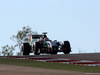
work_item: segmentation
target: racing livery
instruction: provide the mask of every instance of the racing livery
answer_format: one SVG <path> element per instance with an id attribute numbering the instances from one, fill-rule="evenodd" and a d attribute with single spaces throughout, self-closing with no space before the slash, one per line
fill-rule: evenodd
<path id="1" fill-rule="evenodd" d="M 22 45 L 22 49 L 23 55 L 28 55 L 33 52 L 35 55 L 39 55 L 41 53 L 53 54 L 57 54 L 57 52 L 63 52 L 65 54 L 69 54 L 71 51 L 71 49 L 69 41 L 65 41 L 62 43 L 56 41 L 58 40 L 55 40 L 53 41 L 48 38 L 46 34 L 48 33 L 44 33 L 40 35 L 30 35 L 30 43 L 23 43 Z"/>

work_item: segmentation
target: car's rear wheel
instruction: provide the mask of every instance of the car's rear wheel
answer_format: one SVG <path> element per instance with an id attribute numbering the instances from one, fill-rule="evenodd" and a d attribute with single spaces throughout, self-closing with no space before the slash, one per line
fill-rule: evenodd
<path id="1" fill-rule="evenodd" d="M 30 47 L 29 43 L 23 43 L 22 48 L 23 55 L 29 55 L 31 50 L 31 45 Z"/>
<path id="2" fill-rule="evenodd" d="M 69 54 L 71 51 L 71 49 L 69 41 L 64 41 L 64 45 L 63 43 L 62 48 L 64 50 L 62 50 L 64 54 Z"/>
<path id="3" fill-rule="evenodd" d="M 41 51 L 40 47 L 40 43 L 38 42 L 36 42 L 34 48 L 35 46 L 34 51 L 34 55 L 40 55 L 40 51 Z"/>
<path id="4" fill-rule="evenodd" d="M 58 50 L 58 47 L 52 47 L 50 55 L 51 54 L 57 54 Z"/>

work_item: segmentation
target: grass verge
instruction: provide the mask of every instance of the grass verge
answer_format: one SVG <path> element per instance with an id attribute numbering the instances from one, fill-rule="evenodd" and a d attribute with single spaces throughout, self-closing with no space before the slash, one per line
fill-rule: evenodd
<path id="1" fill-rule="evenodd" d="M 64 70 L 71 71 L 78 71 L 83 72 L 96 73 L 100 73 L 100 67 L 88 66 L 74 65 L 70 64 L 56 63 L 52 63 L 39 61 L 29 60 L 20 59 L 8 58 L 0 58 L 0 64 L 4 64 L 13 65 L 21 66 L 32 67 L 40 68 L 49 69 Z"/>

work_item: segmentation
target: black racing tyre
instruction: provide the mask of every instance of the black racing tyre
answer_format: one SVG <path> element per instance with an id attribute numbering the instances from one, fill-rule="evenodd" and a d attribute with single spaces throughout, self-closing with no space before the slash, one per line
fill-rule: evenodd
<path id="1" fill-rule="evenodd" d="M 65 54 L 69 54 L 71 51 L 70 42 L 68 41 L 64 41 L 64 45 L 63 43 L 62 48 L 64 48 L 63 53 Z"/>
<path id="2" fill-rule="evenodd" d="M 34 51 L 34 55 L 40 55 L 40 43 L 38 42 L 36 42 L 34 48 L 35 46 Z"/>
<path id="3" fill-rule="evenodd" d="M 30 47 L 29 43 L 23 43 L 22 49 L 23 55 L 29 55 L 31 50 L 31 45 Z"/>
<path id="4" fill-rule="evenodd" d="M 58 43 L 57 41 L 56 43 L 59 48 L 60 44 L 59 41 Z"/>
<path id="5" fill-rule="evenodd" d="M 51 54 L 57 54 L 58 50 L 58 47 L 52 47 L 50 55 Z"/>

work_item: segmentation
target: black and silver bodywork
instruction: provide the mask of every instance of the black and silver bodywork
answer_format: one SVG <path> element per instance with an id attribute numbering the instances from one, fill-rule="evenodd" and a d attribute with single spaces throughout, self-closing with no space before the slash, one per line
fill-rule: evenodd
<path id="1" fill-rule="evenodd" d="M 65 41 L 61 44 L 60 42 L 54 41 L 47 39 L 49 40 L 45 40 L 43 39 L 47 38 L 46 33 L 44 33 L 40 35 L 30 35 L 30 43 L 23 43 L 22 45 L 22 49 L 23 55 L 28 55 L 33 52 L 35 55 L 39 55 L 41 53 L 53 54 L 57 54 L 57 52 L 63 52 L 65 54 L 69 54 L 71 51 L 71 49 L 69 41 Z"/>

